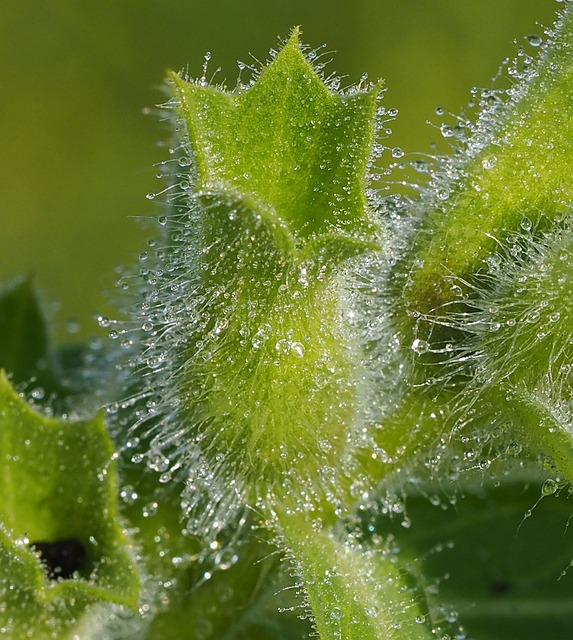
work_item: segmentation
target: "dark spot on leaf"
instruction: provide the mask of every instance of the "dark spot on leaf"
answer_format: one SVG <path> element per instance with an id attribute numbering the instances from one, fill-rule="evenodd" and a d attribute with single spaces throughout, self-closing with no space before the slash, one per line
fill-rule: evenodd
<path id="1" fill-rule="evenodd" d="M 501 597 L 506 595 L 513 591 L 513 585 L 509 582 L 502 580 L 496 580 L 490 584 L 489 589 L 491 595 L 495 597 Z"/>
<path id="2" fill-rule="evenodd" d="M 85 564 L 86 556 L 86 551 L 84 546 L 78 539 L 66 539 L 53 542 L 34 542 L 30 545 L 39 553 L 40 558 L 46 569 L 48 577 L 54 580 L 59 578 L 64 579 L 72 578 L 75 572 L 81 571 Z"/>

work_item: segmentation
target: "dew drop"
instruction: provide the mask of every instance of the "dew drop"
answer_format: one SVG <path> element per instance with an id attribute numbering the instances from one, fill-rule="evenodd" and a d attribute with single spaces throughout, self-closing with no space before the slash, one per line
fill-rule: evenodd
<path id="1" fill-rule="evenodd" d="M 283 339 L 278 340 L 275 345 L 275 349 L 280 353 L 288 353 L 290 346 L 290 344 L 288 340 L 283 338 Z"/>
<path id="2" fill-rule="evenodd" d="M 430 344 L 426 340 L 416 339 L 412 342 L 411 349 L 418 354 L 427 353 L 430 349 Z"/>
<path id="3" fill-rule="evenodd" d="M 301 342 L 292 342 L 290 345 L 290 349 L 291 353 L 297 357 L 302 358 L 303 358 L 305 353 L 305 349 Z"/>
<path id="4" fill-rule="evenodd" d="M 553 495 L 557 492 L 558 488 L 558 483 L 553 479 L 547 479 L 543 485 L 542 490 L 542 495 L 545 496 Z"/>
<path id="5" fill-rule="evenodd" d="M 31 393 L 32 398 L 36 400 L 40 400 L 44 398 L 45 396 L 45 391 L 42 387 L 38 387 L 34 389 L 33 389 Z"/>
<path id="6" fill-rule="evenodd" d="M 527 314 L 524 319 L 526 323 L 535 323 L 539 320 L 540 316 L 540 314 L 539 310 L 535 309 L 534 309 Z"/>
<path id="7" fill-rule="evenodd" d="M 100 327 L 105 328 L 109 327 L 111 325 L 111 321 L 108 317 L 99 315 L 98 317 L 97 315 L 97 321 Z"/>
<path id="8" fill-rule="evenodd" d="M 443 124 L 440 128 L 442 136 L 445 138 L 450 138 L 454 136 L 454 131 L 452 127 L 448 125 Z"/>
<path id="9" fill-rule="evenodd" d="M 137 493 L 131 485 L 127 485 L 121 489 L 120 494 L 120 498 L 127 504 L 132 504 L 136 501 L 138 497 Z"/>
<path id="10" fill-rule="evenodd" d="M 540 47 L 543 42 L 542 38 L 540 36 L 536 35 L 530 35 L 526 36 L 527 40 L 531 46 L 536 47 Z"/>
<path id="11" fill-rule="evenodd" d="M 80 332 L 81 326 L 80 322 L 77 319 L 73 318 L 67 321 L 66 326 L 66 330 L 70 335 L 74 335 Z"/>
<path id="12" fill-rule="evenodd" d="M 314 531 L 319 532 L 322 530 L 323 526 L 323 522 L 321 518 L 315 518 L 314 520 L 313 518 L 311 525 Z"/>
<path id="13" fill-rule="evenodd" d="M 223 549 L 218 552 L 214 560 L 215 564 L 219 569 L 224 571 L 228 569 L 235 564 L 238 560 L 238 555 L 231 549 Z"/>
<path id="14" fill-rule="evenodd" d="M 497 156 L 493 155 L 488 155 L 482 159 L 482 165 L 485 170 L 488 170 L 493 168 L 496 164 L 498 159 Z"/>
<path id="15" fill-rule="evenodd" d="M 144 518 L 147 518 L 152 517 L 157 514 L 158 507 L 158 503 L 156 502 L 150 502 L 149 504 L 145 505 L 142 509 L 142 514 Z"/>
<path id="16" fill-rule="evenodd" d="M 338 607 L 334 607 L 331 611 L 329 616 L 333 619 L 338 620 L 342 619 L 343 615 L 343 614 L 342 610 Z"/>
<path id="17" fill-rule="evenodd" d="M 399 147 L 394 147 L 392 150 L 392 157 L 398 159 L 402 158 L 405 155 L 403 149 Z"/>

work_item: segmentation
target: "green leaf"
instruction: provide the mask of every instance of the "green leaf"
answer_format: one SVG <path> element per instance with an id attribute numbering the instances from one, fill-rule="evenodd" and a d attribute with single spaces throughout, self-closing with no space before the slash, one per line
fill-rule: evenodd
<path id="1" fill-rule="evenodd" d="M 55 381 L 56 363 L 55 352 L 51 345 L 47 322 L 31 279 L 27 279 L 6 288 L 0 294 L 0 366 L 11 374 L 16 383 L 26 383 L 33 379 L 41 386 L 46 386 L 48 391 L 57 386 Z"/>
<path id="2" fill-rule="evenodd" d="M 473 275 L 483 267 L 484 261 L 497 247 L 498 243 L 505 244 L 507 235 L 522 228 L 541 227 L 570 211 L 573 183 L 571 175 L 573 127 L 573 63 L 570 52 L 573 41 L 573 14 L 571 6 L 567 6 L 556 28 L 538 60 L 527 63 L 533 68 L 522 73 L 522 78 L 512 89 L 507 104 L 503 105 L 498 94 L 490 92 L 488 100 L 494 104 L 483 111 L 472 133 L 460 149 L 458 164 L 454 163 L 457 180 L 444 180 L 441 192 L 449 194 L 445 202 L 426 212 L 408 263 L 415 257 L 417 266 L 408 272 L 411 279 L 405 295 L 407 307 L 422 313 L 430 313 L 440 305 L 456 299 L 456 288 L 452 289 L 452 277 L 463 287 L 465 281 L 473 282 Z"/>
<path id="3" fill-rule="evenodd" d="M 311 634 L 311 626 L 309 620 L 299 618 L 302 611 L 300 601 L 292 587 L 292 581 L 281 565 L 281 560 L 270 542 L 266 541 L 268 533 L 259 529 L 251 539 L 245 540 L 236 548 L 229 547 L 217 549 L 215 553 L 216 563 L 184 560 L 171 579 L 177 586 L 169 591 L 169 608 L 161 610 L 153 621 L 145 640 L 197 640 L 203 638 L 212 638 L 234 640 L 266 640 L 273 637 L 282 640 L 299 640 Z"/>
<path id="4" fill-rule="evenodd" d="M 198 83 L 187 82 L 172 74 L 181 103 L 181 112 L 189 135 L 188 144 L 194 160 L 195 189 L 199 192 L 219 191 L 247 195 L 253 200 L 254 208 L 269 211 L 280 219 L 297 239 L 335 232 L 351 236 L 361 233 L 370 236 L 377 234 L 365 197 L 366 170 L 374 135 L 374 113 L 380 86 L 368 91 L 340 95 L 329 89 L 302 53 L 299 42 L 299 30 L 295 28 L 289 40 L 269 66 L 262 70 L 254 86 L 231 93 Z"/>
<path id="5" fill-rule="evenodd" d="M 473 321 L 468 323 L 468 333 L 473 334 L 467 351 L 475 354 L 476 375 L 467 388 L 465 405 L 472 403 L 482 414 L 489 404 L 492 421 L 505 420 L 509 432 L 532 451 L 550 456 L 553 466 L 562 477 L 573 482 L 573 425 L 571 419 L 573 404 L 571 363 L 573 356 L 573 320 L 570 307 L 572 274 L 570 259 L 573 237 L 569 221 L 535 238 L 531 233 L 522 233 L 518 245 L 524 248 L 515 255 L 510 252 L 500 254 L 484 279 L 486 284 L 473 304 Z"/>
<path id="6" fill-rule="evenodd" d="M 81 392 L 89 392 L 85 368 L 85 360 L 88 346 L 79 344 L 57 346 L 53 343 L 50 323 L 32 277 L 4 286 L 0 291 L 0 367 L 8 372 L 12 381 L 17 385 L 24 385 L 32 392 L 32 396 L 38 401 L 45 400 L 52 409 L 69 412 L 73 396 Z"/>
<path id="7" fill-rule="evenodd" d="M 297 30 L 253 84 L 231 92 L 172 75 L 183 152 L 179 165 L 191 167 L 174 200 L 184 200 L 187 208 L 165 219 L 169 244 L 159 261 L 160 283 L 155 279 L 154 290 L 177 298 L 163 301 L 170 312 L 163 328 L 161 315 L 153 313 L 151 338 L 143 346 L 143 363 L 151 380 L 159 368 L 159 377 L 168 376 L 172 393 L 158 401 L 169 416 L 151 443 L 152 452 L 182 467 L 180 444 L 189 445 L 188 459 L 196 459 L 198 448 L 209 467 L 208 494 L 227 493 L 231 502 L 266 500 L 306 485 L 317 502 L 342 491 L 347 479 L 324 483 L 320 473 L 336 468 L 356 440 L 359 405 L 357 382 L 363 374 L 360 346 L 338 300 L 348 286 L 350 261 L 378 248 L 382 232 L 377 218 L 366 201 L 365 189 L 376 129 L 375 117 L 380 85 L 340 93 L 331 90 L 304 56 Z M 229 519 L 229 508 L 222 506 L 221 518 Z M 292 476 L 305 480 L 293 483 Z"/>
<path id="8" fill-rule="evenodd" d="M 0 456 L 3 462 L 0 474 L 0 521 L 3 527 L 0 538 L 0 565 L 2 572 L 0 583 L 0 601 L 11 605 L 0 609 L 1 626 L 12 625 L 12 637 L 62 637 L 85 614 L 87 605 L 119 605 L 135 609 L 139 596 L 139 579 L 130 552 L 130 544 L 116 519 L 116 494 L 113 449 L 100 414 L 90 421 L 67 422 L 43 416 L 33 411 L 12 388 L 3 373 L 0 379 Z"/>
<path id="9" fill-rule="evenodd" d="M 573 623 L 573 573 L 570 566 L 573 555 L 573 540 L 569 526 L 571 514 L 570 495 L 566 488 L 550 479 L 545 480 L 537 473 L 514 472 L 510 480 L 499 486 L 482 476 L 461 478 L 463 500 L 437 486 L 421 486 L 423 494 L 412 495 L 405 503 L 411 526 L 406 530 L 388 517 L 379 517 L 373 522 L 365 521 L 380 536 L 395 535 L 401 547 L 401 559 L 417 559 L 429 585 L 434 585 L 432 612 L 437 622 L 441 621 L 446 637 L 456 637 L 456 627 L 463 629 L 466 637 L 482 640 L 540 640 L 562 640 L 568 637 Z"/>

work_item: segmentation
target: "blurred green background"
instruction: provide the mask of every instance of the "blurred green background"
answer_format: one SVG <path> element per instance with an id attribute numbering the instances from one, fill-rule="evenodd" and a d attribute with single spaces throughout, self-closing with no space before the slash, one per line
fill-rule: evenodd
<path id="1" fill-rule="evenodd" d="M 164 100 L 160 87 L 166 68 L 188 68 L 190 75 L 200 76 L 205 52 L 213 52 L 208 75 L 221 67 L 216 79 L 233 87 L 238 74 L 236 61 L 267 60 L 267 52 L 298 23 L 303 26 L 303 39 L 315 48 L 325 42 L 333 60 L 327 70 L 346 76 L 345 83 L 357 82 L 365 71 L 371 79 L 387 79 L 386 105 L 400 109 L 390 146 L 401 146 L 407 151 L 429 151 L 440 133 L 425 121 L 441 122 L 434 112 L 436 105 L 458 114 L 467 103 L 471 86 L 489 86 L 503 58 L 517 53 L 513 40 L 526 47 L 525 35 L 543 33 L 540 24 L 551 25 L 559 4 L 554 0 L 357 0 L 342 2 L 291 0 L 2 0 L 0 15 L 0 217 L 0 274 L 4 279 L 33 272 L 46 299 L 60 301 L 55 320 L 61 328 L 69 317 L 81 320 L 82 333 L 91 334 L 97 329 L 91 314 L 106 307 L 104 291 L 114 291 L 114 266 L 133 261 L 151 233 L 131 218 L 158 214 L 158 208 L 144 196 L 158 187 L 153 165 L 168 155 L 157 143 L 168 136 L 167 127 L 141 111 Z"/>

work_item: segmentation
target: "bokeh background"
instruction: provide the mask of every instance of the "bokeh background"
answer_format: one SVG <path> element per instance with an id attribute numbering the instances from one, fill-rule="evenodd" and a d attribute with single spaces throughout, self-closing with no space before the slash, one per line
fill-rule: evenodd
<path id="1" fill-rule="evenodd" d="M 166 126 L 142 111 L 164 100 L 161 85 L 165 70 L 187 68 L 192 76 L 200 76 L 205 53 L 212 52 L 208 76 L 221 66 L 215 80 L 234 86 L 238 74 L 237 61 L 267 60 L 267 53 L 295 25 L 302 25 L 304 41 L 315 47 L 325 43 L 333 61 L 327 68 L 345 77 L 345 83 L 357 82 L 365 71 L 370 79 L 385 78 L 387 84 L 386 105 L 400 109 L 390 146 L 400 146 L 407 152 L 429 152 L 440 137 L 438 130 L 425 121 L 441 122 L 434 109 L 438 106 L 457 114 L 465 108 L 471 86 L 489 86 L 504 57 L 514 57 L 518 46 L 528 47 L 526 35 L 543 33 L 543 25 L 551 25 L 560 4 L 554 0 L 350 0 L 335 2 L 307 0 L 1 0 L 0 19 L 0 277 L 8 281 L 18 274 L 32 274 L 51 307 L 61 338 L 68 318 L 81 321 L 80 335 L 95 332 L 94 313 L 106 309 L 106 291 L 114 291 L 115 266 L 133 261 L 151 234 L 132 218 L 157 214 L 157 207 L 144 196 L 158 188 L 154 164 L 168 156 L 159 143 L 169 135 Z"/>

